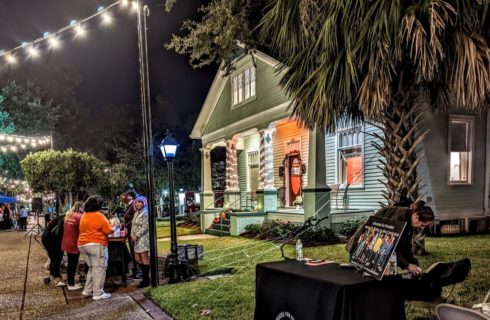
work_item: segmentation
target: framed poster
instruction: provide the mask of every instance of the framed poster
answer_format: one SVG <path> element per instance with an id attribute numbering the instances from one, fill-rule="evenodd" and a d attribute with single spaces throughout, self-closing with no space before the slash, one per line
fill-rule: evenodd
<path id="1" fill-rule="evenodd" d="M 354 249 L 350 259 L 350 263 L 369 274 L 378 280 L 382 279 L 392 254 L 397 246 L 399 239 L 403 231 L 406 226 L 406 222 L 371 216 L 363 227 L 364 231 L 358 238 Z"/>

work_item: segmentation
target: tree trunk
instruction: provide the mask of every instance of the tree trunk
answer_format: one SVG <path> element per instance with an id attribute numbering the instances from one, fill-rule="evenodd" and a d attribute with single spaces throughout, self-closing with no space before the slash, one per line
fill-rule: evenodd
<path id="1" fill-rule="evenodd" d="M 382 155 L 381 166 L 386 182 L 386 191 L 384 196 L 389 205 L 397 204 L 401 201 L 407 200 L 411 203 L 420 200 L 418 191 L 419 191 L 421 180 L 417 175 L 416 169 L 420 161 L 422 156 L 417 152 L 429 130 L 421 130 L 422 116 L 426 109 L 426 104 L 423 99 L 419 98 L 419 93 L 409 88 L 405 89 L 402 84 L 391 100 L 389 107 L 380 119 L 383 136 L 377 135 L 383 144 L 373 144 Z"/>
<path id="2" fill-rule="evenodd" d="M 389 107 L 380 119 L 383 136 L 375 135 L 381 140 L 382 144 L 374 144 L 382 156 L 381 165 L 385 179 L 386 191 L 384 196 L 390 206 L 395 204 L 405 206 L 416 201 L 420 200 L 419 188 L 421 187 L 421 179 L 417 174 L 417 167 L 423 155 L 418 153 L 419 148 L 429 130 L 421 128 L 423 115 L 427 108 L 424 95 L 410 84 L 403 83 L 403 74 L 401 75 L 396 93 L 392 97 Z M 425 254 L 425 236 L 421 233 L 417 233 L 412 242 L 414 253 Z"/>

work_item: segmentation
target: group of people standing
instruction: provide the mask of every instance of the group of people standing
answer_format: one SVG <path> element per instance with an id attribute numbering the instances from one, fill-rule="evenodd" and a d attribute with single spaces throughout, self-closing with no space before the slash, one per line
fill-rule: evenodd
<path id="1" fill-rule="evenodd" d="M 101 212 L 102 206 L 100 196 L 91 196 L 84 202 L 78 200 L 67 213 L 52 219 L 43 233 L 42 241 L 50 259 L 50 274 L 54 281 L 54 286 L 62 286 L 66 285 L 62 279 L 60 271 L 60 266 L 65 251 L 67 253 L 68 261 L 67 272 L 68 290 L 78 290 L 83 288 L 82 294 L 95 300 L 107 299 L 112 296 L 104 291 L 104 286 L 108 261 L 108 237 L 115 231 L 108 218 Z M 148 223 L 147 204 L 146 199 L 142 196 L 138 196 L 125 210 L 134 212 L 131 228 L 127 229 L 130 239 L 130 247 L 135 249 L 134 257 L 139 264 L 143 273 L 143 278 L 138 287 L 145 287 L 149 285 Z M 85 286 L 74 282 L 80 254 L 85 262 L 86 278 Z"/>
<path id="2" fill-rule="evenodd" d="M 15 204 L 6 203 L 8 204 L 0 203 L 0 215 L 2 218 L 4 230 L 9 231 L 15 230 L 20 231 L 27 231 L 27 221 L 29 213 L 26 207 L 22 205 L 17 208 Z"/>

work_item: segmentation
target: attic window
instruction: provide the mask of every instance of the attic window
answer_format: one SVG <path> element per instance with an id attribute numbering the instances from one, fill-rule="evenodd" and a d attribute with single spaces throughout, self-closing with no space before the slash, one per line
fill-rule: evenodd
<path id="1" fill-rule="evenodd" d="M 233 106 L 245 103 L 255 97 L 256 93 L 255 87 L 256 85 L 255 70 L 255 66 L 250 66 L 237 73 L 232 77 L 232 92 Z"/>

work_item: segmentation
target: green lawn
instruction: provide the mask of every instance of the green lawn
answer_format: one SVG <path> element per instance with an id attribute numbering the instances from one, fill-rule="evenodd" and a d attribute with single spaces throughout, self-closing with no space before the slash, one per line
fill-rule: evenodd
<path id="1" fill-rule="evenodd" d="M 170 222 L 168 221 L 158 221 L 157 224 L 157 238 L 163 238 L 170 237 Z M 200 229 L 201 228 L 195 228 L 185 227 L 179 226 L 180 222 L 177 222 L 177 236 L 189 235 L 194 234 L 200 234 L 202 233 Z"/>
<path id="2" fill-rule="evenodd" d="M 280 251 L 276 246 L 266 242 L 237 237 L 225 237 L 220 238 L 186 242 L 204 245 L 205 260 L 200 262 L 201 272 L 217 273 L 230 268 L 234 271 L 232 276 L 206 281 L 196 281 L 172 285 L 168 285 L 146 291 L 150 297 L 175 319 L 201 319 L 200 313 L 207 309 L 211 310 L 210 319 L 252 319 L 254 310 L 255 272 L 255 265 L 261 262 L 281 260 Z M 428 238 L 425 245 L 430 254 L 424 257 L 420 257 L 421 266 L 425 268 L 436 261 L 452 261 L 467 257 L 471 258 L 472 266 L 472 272 L 465 282 L 457 286 L 456 292 L 459 304 L 469 306 L 482 300 L 490 287 L 490 274 L 487 267 L 490 263 L 490 236 L 475 236 L 444 238 Z M 347 255 L 342 245 L 334 245 L 305 249 L 305 256 L 310 258 L 334 260 L 340 262 L 347 261 Z M 293 246 L 287 246 L 286 251 L 290 257 L 294 254 Z M 167 253 L 169 244 L 166 243 L 163 249 Z"/>

